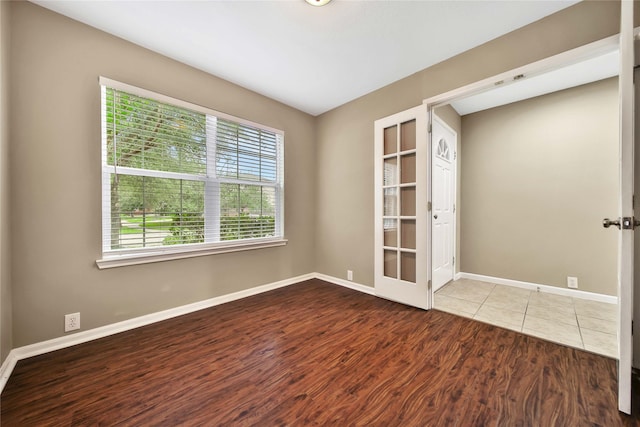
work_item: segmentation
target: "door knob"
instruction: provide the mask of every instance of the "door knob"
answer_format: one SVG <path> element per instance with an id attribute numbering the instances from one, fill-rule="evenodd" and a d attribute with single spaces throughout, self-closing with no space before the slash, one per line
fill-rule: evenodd
<path id="1" fill-rule="evenodd" d="M 620 228 L 620 220 L 611 220 L 607 218 L 606 217 L 603 221 L 603 226 L 604 228 L 608 228 L 612 225 L 615 225 L 619 230 Z"/>
<path id="2" fill-rule="evenodd" d="M 436 213 L 434 216 L 434 219 L 437 219 L 438 217 L 438 216 Z"/>

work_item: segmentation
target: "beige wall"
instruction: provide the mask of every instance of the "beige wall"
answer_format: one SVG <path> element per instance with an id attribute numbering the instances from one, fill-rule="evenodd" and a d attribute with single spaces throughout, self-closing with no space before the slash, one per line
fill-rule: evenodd
<path id="1" fill-rule="evenodd" d="M 373 163 L 373 124 L 375 120 L 421 104 L 424 99 L 606 37 L 619 32 L 619 2 L 582 2 L 558 13 L 415 74 L 324 114 L 318 118 L 318 157 L 316 246 L 316 267 L 319 272 L 346 279 L 346 269 L 354 270 L 354 281 L 373 287 L 374 260 L 373 235 Z M 468 153 L 462 152 L 462 162 Z"/>
<path id="2" fill-rule="evenodd" d="M 577 276 L 580 290 L 610 295 L 617 295 L 617 233 L 602 228 L 602 218 L 615 216 L 618 210 L 619 178 L 618 157 L 619 131 L 618 94 L 617 77 L 594 83 L 464 116 L 462 120 L 464 158 L 461 176 L 463 208 L 461 208 L 461 271 L 566 288 L 567 276 Z"/>
<path id="3" fill-rule="evenodd" d="M 10 63 L 12 95 L 11 196 L 12 230 L 15 236 L 12 249 L 14 347 L 62 336 L 64 313 L 80 312 L 83 330 L 257 286 L 314 271 L 315 173 L 314 156 L 315 130 L 313 117 L 202 72 L 26 2 L 11 3 L 11 52 Z M 100 94 L 98 79 L 101 75 L 284 130 L 285 138 L 286 237 L 289 241 L 288 246 L 102 270 L 96 269 L 95 260 L 101 257 L 101 167 Z"/>
<path id="4" fill-rule="evenodd" d="M 11 289 L 10 261 L 9 208 L 9 164 L 8 159 L 9 137 L 9 75 L 8 71 L 9 65 L 8 61 L 9 47 L 9 5 L 5 2 L 0 2 L 0 364 L 4 361 L 12 347 L 12 312 Z"/>
<path id="5" fill-rule="evenodd" d="M 456 262 L 454 268 L 454 273 L 460 272 L 460 254 L 461 246 L 460 235 L 461 216 L 460 218 L 461 206 L 461 168 L 462 152 L 461 148 L 462 136 L 462 121 L 461 117 L 454 108 L 449 105 L 445 105 L 434 109 L 434 113 L 456 132 L 457 136 L 456 145 L 456 151 L 457 155 L 456 160 L 456 210 L 455 214 L 456 218 L 456 237 L 455 255 Z"/>

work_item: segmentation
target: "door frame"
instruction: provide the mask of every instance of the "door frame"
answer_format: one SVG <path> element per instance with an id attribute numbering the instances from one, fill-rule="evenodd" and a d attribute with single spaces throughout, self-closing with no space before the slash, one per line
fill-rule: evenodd
<path id="1" fill-rule="evenodd" d="M 633 29 L 630 38 L 627 30 L 633 27 L 633 3 L 622 1 L 621 33 L 570 50 L 496 75 L 447 92 L 427 98 L 423 102 L 427 110 L 429 127 L 433 122 L 434 108 L 448 104 L 456 99 L 492 90 L 497 86 L 502 86 L 516 82 L 523 75 L 531 77 L 619 49 L 622 59 L 625 55 L 623 49 L 633 49 L 633 39 L 630 47 L 624 45 L 640 34 L 640 27 Z M 619 279 L 618 296 L 618 346 L 619 350 L 618 367 L 618 409 L 622 412 L 631 414 L 631 372 L 633 337 L 631 331 L 631 321 L 633 317 L 633 265 L 622 268 L 623 263 L 618 268 L 619 277 L 624 276 L 624 280 Z M 626 129 L 633 129 L 633 117 L 629 123 L 629 117 L 623 118 L 621 110 L 620 138 L 633 138 L 633 131 L 630 137 Z M 633 252 L 633 242 L 629 249 L 628 238 L 622 237 L 619 252 L 619 257 L 623 250 Z M 627 106 L 634 100 L 620 94 L 618 99 Z M 431 180 L 428 185 L 429 202 L 432 200 Z M 429 227 L 428 246 L 432 245 L 431 227 Z M 429 147 L 433 146 L 432 133 L 429 132 Z M 620 210 L 624 210 L 624 216 L 629 216 L 626 207 L 621 205 Z M 434 290 L 431 286 L 430 302 L 434 297 Z M 621 197 L 626 193 L 621 184 L 620 193 Z M 432 278 L 432 270 L 428 275 Z M 631 162 L 634 159 L 632 151 Z"/>
<path id="2" fill-rule="evenodd" d="M 430 123 L 438 121 L 441 126 L 452 133 L 455 137 L 454 157 L 452 163 L 453 168 L 451 194 L 454 206 L 452 228 L 452 254 L 454 261 L 452 264 L 452 280 L 455 280 L 456 272 L 456 266 L 458 265 L 457 250 L 457 215 L 458 211 L 457 194 L 458 170 L 457 164 L 458 160 L 457 157 L 459 149 L 459 136 L 457 132 L 447 124 L 445 120 L 434 111 L 430 116 Z M 431 131 L 429 137 L 430 150 L 431 150 L 429 158 L 430 164 L 430 183 L 433 183 L 433 168 L 435 152 L 433 148 L 432 142 Z M 438 291 L 433 283 L 433 270 L 430 276 L 433 285 L 432 289 L 432 293 Z M 429 234 L 430 245 L 432 243 L 431 234 Z M 431 255 L 433 258 L 433 248 L 431 245 Z M 432 222 L 431 212 L 429 212 L 430 218 L 430 222 Z M 431 268 L 433 268 L 433 261 L 431 261 Z M 430 230 L 434 230 L 432 224 Z"/>

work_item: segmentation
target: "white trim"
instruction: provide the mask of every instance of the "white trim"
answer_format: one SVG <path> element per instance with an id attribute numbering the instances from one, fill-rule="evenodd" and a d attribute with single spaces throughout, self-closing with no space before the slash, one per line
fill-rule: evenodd
<path id="1" fill-rule="evenodd" d="M 462 274 L 461 272 L 457 272 L 455 273 L 454 274 L 454 280 L 458 280 L 462 278 Z"/>
<path id="2" fill-rule="evenodd" d="M 467 279 L 515 287 L 535 291 L 539 290 L 541 292 L 572 297 L 582 299 L 614 304 L 618 303 L 618 297 L 603 294 L 587 292 L 573 289 L 560 288 L 555 286 L 515 280 L 482 275 L 470 273 L 460 272 L 457 276 L 456 280 L 461 279 Z"/>
<path id="3" fill-rule="evenodd" d="M 145 169 L 120 166 L 116 166 L 104 164 L 103 169 L 104 173 L 123 175 L 150 177 L 193 181 L 205 182 L 209 179 L 207 175 L 203 175 L 184 173 L 180 173 L 158 170 Z"/>
<path id="4" fill-rule="evenodd" d="M 319 273 L 314 273 L 314 278 L 341 286 L 363 293 L 370 295 L 376 295 L 375 290 L 373 287 L 368 286 L 351 281 L 346 280 L 331 276 Z"/>
<path id="5" fill-rule="evenodd" d="M 74 334 L 45 341 L 21 347 L 14 349 L 19 360 L 57 350 L 134 329 L 176 317 L 259 294 L 305 281 L 315 277 L 312 273 L 299 276 L 224 295 L 173 308 L 149 314 Z"/>
<path id="6" fill-rule="evenodd" d="M 15 349 L 10 351 L 10 352 L 0 367 L 0 393 L 2 392 L 19 359 L 16 353 Z"/>
<path id="7" fill-rule="evenodd" d="M 300 283 L 314 278 L 338 285 L 370 295 L 375 295 L 374 288 L 365 285 L 314 272 L 236 292 L 157 312 L 65 336 L 13 349 L 0 367 L 0 394 L 4 388 L 18 361 L 61 349 L 88 342 L 176 317 L 237 300 L 256 295 L 276 289 Z"/>
<path id="8" fill-rule="evenodd" d="M 289 240 L 283 239 L 253 242 L 240 241 L 241 243 L 217 245 L 206 244 L 195 247 L 188 247 L 191 245 L 185 245 L 182 250 L 174 246 L 169 246 L 170 250 L 165 247 L 157 248 L 145 248 L 145 252 L 141 252 L 114 254 L 113 253 L 105 254 L 102 259 L 96 260 L 96 263 L 99 269 L 113 268 L 118 267 L 151 263 L 172 260 L 189 258 L 209 255 L 242 251 L 282 246 L 286 245 Z"/>
<path id="9" fill-rule="evenodd" d="M 468 96 L 493 89 L 497 86 L 502 86 L 510 84 L 519 80 L 521 74 L 530 77 L 535 75 L 542 74 L 548 71 L 572 64 L 600 55 L 613 51 L 619 46 L 619 35 L 614 35 L 604 39 L 578 47 L 508 71 L 496 75 L 470 84 L 423 100 L 423 104 L 425 104 L 432 108 L 436 106 L 448 103 L 453 100 L 464 96 Z"/>

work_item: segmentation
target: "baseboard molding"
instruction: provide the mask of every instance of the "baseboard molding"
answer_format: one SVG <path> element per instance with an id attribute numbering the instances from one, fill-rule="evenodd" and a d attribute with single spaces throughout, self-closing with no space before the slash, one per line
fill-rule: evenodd
<path id="1" fill-rule="evenodd" d="M 457 274 L 456 281 L 458 278 L 474 280 L 516 287 L 536 291 L 559 295 L 568 296 L 575 298 L 615 304 L 618 302 L 617 297 L 613 296 L 576 290 L 576 289 L 563 288 L 547 285 L 488 276 L 462 272 Z"/>
<path id="2" fill-rule="evenodd" d="M 0 393 L 1 393 L 18 361 L 50 352 L 95 340 L 190 313 L 266 292 L 316 278 L 331 283 L 371 295 L 376 295 L 372 287 L 315 272 L 267 284 L 241 291 L 181 306 L 107 325 L 66 336 L 12 349 L 7 357 L 0 367 Z"/>
<path id="3" fill-rule="evenodd" d="M 262 293 L 315 278 L 315 272 L 299 276 L 216 297 L 142 316 L 65 336 L 13 349 L 9 354 L 0 368 L 0 392 L 2 391 L 16 364 L 20 360 L 80 344 L 137 328 L 197 311 Z"/>
<path id="4" fill-rule="evenodd" d="M 458 280 L 462 278 L 462 273 L 458 272 L 454 274 L 454 280 Z"/>
<path id="5" fill-rule="evenodd" d="M 375 295 L 375 289 L 372 287 L 364 285 L 358 283 L 327 275 L 319 273 L 314 273 L 315 278 L 338 285 L 370 295 Z"/>
<path id="6" fill-rule="evenodd" d="M 366 285 L 315 272 L 259 286 L 245 290 L 181 306 L 81 332 L 13 349 L 9 354 L 0 367 L 0 394 L 4 388 L 18 361 L 24 359 L 98 339 L 197 311 L 291 285 L 315 278 L 370 295 L 375 295 L 375 288 Z M 468 273 L 460 272 L 455 274 L 455 279 L 468 279 L 505 285 L 544 292 L 609 303 L 617 303 L 616 297 L 570 289 L 565 289 L 547 285 L 526 282 Z"/>
<path id="7" fill-rule="evenodd" d="M 15 350 L 11 350 L 10 352 L 0 367 L 0 393 L 2 392 L 19 359 L 16 357 Z"/>

